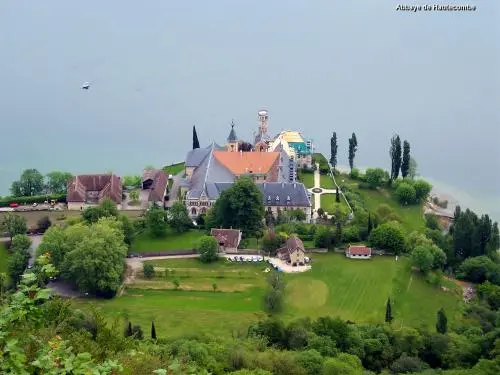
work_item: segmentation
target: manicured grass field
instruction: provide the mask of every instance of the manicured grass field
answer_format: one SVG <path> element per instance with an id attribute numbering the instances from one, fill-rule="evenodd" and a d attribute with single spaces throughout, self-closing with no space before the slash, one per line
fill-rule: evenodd
<path id="1" fill-rule="evenodd" d="M 243 263 L 231 263 L 221 260 L 216 263 L 208 265 L 203 264 L 197 259 L 174 259 L 149 261 L 155 266 L 156 276 L 152 281 L 138 278 L 132 288 L 126 290 L 126 294 L 112 300 L 90 302 L 102 310 L 106 317 L 110 320 L 128 315 L 134 324 L 140 324 L 146 332 L 153 319 L 159 337 L 174 336 L 190 333 L 205 333 L 230 337 L 234 330 L 245 332 L 249 324 L 265 316 L 261 308 L 265 281 L 262 270 L 267 266 L 263 264 Z M 173 290 L 173 278 L 179 280 L 181 290 Z M 77 305 L 85 307 L 90 303 L 78 300 Z M 164 268 L 170 269 L 168 279 L 164 277 Z M 217 290 L 213 291 L 213 283 L 217 284 Z M 158 290 L 163 287 L 170 290 Z"/>
<path id="2" fill-rule="evenodd" d="M 340 203 L 336 203 L 336 194 L 321 194 L 320 199 L 321 208 L 329 214 L 331 215 L 334 214 L 339 206 L 343 208 L 339 208 L 344 211 L 346 210 L 349 212 L 348 208 L 343 198 L 344 197 L 340 197 Z"/>
<path id="3" fill-rule="evenodd" d="M 36 227 L 38 220 L 47 215 L 51 221 L 53 225 L 60 224 L 64 223 L 65 220 L 73 217 L 77 217 L 81 216 L 81 211 L 66 210 L 64 211 L 39 211 L 17 212 L 12 212 L 10 213 L 22 216 L 26 218 L 28 227 Z M 129 217 L 130 218 L 136 218 L 143 214 L 143 210 L 123 210 L 119 213 Z M 0 220 L 2 216 L 8 214 L 5 212 L 0 212 Z"/>
<path id="4" fill-rule="evenodd" d="M 184 161 L 179 163 L 173 164 L 167 166 L 163 168 L 164 172 L 168 174 L 176 175 L 183 171 L 185 167 Z"/>
<path id="5" fill-rule="evenodd" d="M 388 296 L 393 302 L 394 324 L 418 327 L 422 325 L 432 327 L 435 322 L 437 310 L 442 307 L 447 311 L 451 323 L 461 312 L 461 303 L 457 296 L 434 287 L 422 280 L 417 274 L 411 273 L 406 259 L 400 258 L 397 263 L 394 257 L 376 257 L 371 260 L 351 260 L 340 254 L 314 254 L 312 270 L 301 274 L 287 274 L 287 310 L 284 315 L 290 319 L 295 316 L 315 316 L 332 315 L 358 322 L 383 323 L 385 314 L 385 306 Z"/>
<path id="6" fill-rule="evenodd" d="M 314 186 L 314 174 L 312 173 L 305 173 L 301 171 L 299 171 L 298 174 L 298 179 L 304 184 L 306 188 L 313 188 Z"/>
<path id="7" fill-rule="evenodd" d="M 370 189 L 358 189 L 359 181 L 352 180 L 346 174 L 336 175 L 337 183 L 347 185 L 353 190 L 359 192 L 365 203 L 368 210 L 374 212 L 379 204 L 388 204 L 402 220 L 402 223 L 409 233 L 416 230 L 423 230 L 425 226 L 425 222 L 423 216 L 423 205 L 402 206 L 394 197 L 389 190 L 385 189 L 372 190 Z"/>
<path id="8" fill-rule="evenodd" d="M 155 266 L 156 276 L 150 280 L 143 279 L 139 273 L 132 288 L 126 289 L 125 295 L 112 300 L 88 301 L 81 300 L 74 303 L 84 308 L 90 303 L 102 309 L 108 320 L 128 315 L 134 324 L 140 324 L 146 331 L 154 318 L 158 334 L 172 336 L 190 333 L 207 333 L 229 337 L 236 330 L 244 332 L 250 323 L 264 317 L 262 303 L 265 287 L 265 264 L 219 262 L 207 265 L 197 259 L 149 260 Z M 371 260 L 353 260 L 345 258 L 342 254 L 312 254 L 312 270 L 304 273 L 292 274 L 283 274 L 287 283 L 285 309 L 281 316 L 286 322 L 301 317 L 337 316 L 357 322 L 384 323 L 385 307 L 388 296 L 393 303 L 394 326 L 433 327 L 438 309 L 444 307 L 451 325 L 458 319 L 462 308 L 462 302 L 456 294 L 442 291 L 426 282 L 417 274 L 411 272 L 407 259 L 401 257 L 397 263 L 394 257 L 376 257 Z M 179 280 L 181 290 L 174 290 L 173 279 Z M 166 279 L 164 269 L 170 269 Z M 212 287 L 217 284 L 215 293 Z"/>
<path id="9" fill-rule="evenodd" d="M 185 233 L 177 234 L 172 231 L 168 231 L 166 236 L 163 238 L 154 238 L 149 235 L 149 233 L 145 232 L 138 236 L 132 244 L 131 248 L 133 252 L 139 252 L 178 250 L 183 250 L 195 248 L 198 240 L 205 235 L 205 232 L 197 230 L 191 230 Z"/>
<path id="10" fill-rule="evenodd" d="M 328 175 L 320 175 L 320 184 L 321 188 L 330 189 L 336 189 L 336 187 L 332 178 Z"/>

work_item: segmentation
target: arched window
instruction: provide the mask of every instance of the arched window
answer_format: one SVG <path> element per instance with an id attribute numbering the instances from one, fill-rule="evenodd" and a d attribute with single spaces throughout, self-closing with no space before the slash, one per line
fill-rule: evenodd
<path id="1" fill-rule="evenodd" d="M 207 210 L 204 206 L 201 210 L 201 214 L 206 214 Z"/>
<path id="2" fill-rule="evenodd" d="M 193 216 L 197 214 L 197 211 L 195 207 L 192 207 L 191 209 L 191 213 Z"/>

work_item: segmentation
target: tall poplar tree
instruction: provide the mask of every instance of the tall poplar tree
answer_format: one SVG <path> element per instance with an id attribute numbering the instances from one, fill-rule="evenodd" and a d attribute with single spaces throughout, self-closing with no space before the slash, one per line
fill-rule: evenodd
<path id="1" fill-rule="evenodd" d="M 337 163 L 337 150 L 338 152 L 337 137 L 336 132 L 333 132 L 333 134 L 331 138 L 331 154 L 330 163 L 332 167 L 334 172 L 335 172 L 336 167 Z"/>
<path id="2" fill-rule="evenodd" d="M 403 178 L 405 178 L 409 175 L 410 169 L 410 145 L 408 141 L 404 139 L 403 146 L 403 152 L 401 168 L 401 174 Z"/>
<path id="3" fill-rule="evenodd" d="M 401 166 L 401 155 L 402 151 L 401 148 L 401 141 L 399 135 L 395 134 L 391 139 L 391 144 L 389 152 L 391 159 L 391 182 L 399 177 L 399 173 Z"/>
<path id="4" fill-rule="evenodd" d="M 195 126 L 193 124 L 193 147 L 191 148 L 195 149 L 200 148 L 200 146 L 196 130 Z"/>
<path id="5" fill-rule="evenodd" d="M 357 144 L 357 139 L 355 133 L 352 133 L 352 137 L 349 139 L 349 143 L 348 156 L 350 169 L 352 170 L 354 166 L 354 162 L 355 154 L 357 150 L 358 142 Z"/>
<path id="6" fill-rule="evenodd" d="M 368 221 L 367 228 L 368 234 L 370 234 L 373 228 L 372 218 L 371 217 L 371 213 L 369 213 L 368 216 Z"/>

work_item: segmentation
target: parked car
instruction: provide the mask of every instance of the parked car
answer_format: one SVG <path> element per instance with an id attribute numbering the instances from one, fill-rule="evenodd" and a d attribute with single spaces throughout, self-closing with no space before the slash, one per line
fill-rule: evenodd
<path id="1" fill-rule="evenodd" d="M 10 203 L 9 207 L 14 208 L 19 207 L 19 204 L 14 202 L 12 203 Z"/>

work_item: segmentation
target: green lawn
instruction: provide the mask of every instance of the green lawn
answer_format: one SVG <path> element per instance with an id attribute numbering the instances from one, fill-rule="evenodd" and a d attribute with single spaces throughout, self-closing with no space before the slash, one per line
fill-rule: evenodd
<path id="1" fill-rule="evenodd" d="M 442 307 L 447 311 L 450 321 L 454 321 L 461 310 L 461 302 L 453 293 L 445 292 L 433 287 L 415 274 L 411 273 L 406 259 L 400 258 L 397 263 L 393 257 L 376 257 L 371 260 L 353 260 L 345 258 L 342 254 L 314 254 L 312 271 L 300 274 L 290 274 L 286 276 L 288 283 L 286 295 L 287 301 L 287 310 L 284 315 L 290 319 L 297 316 L 307 316 L 316 317 L 326 315 L 338 316 L 358 322 L 382 323 L 385 315 L 385 306 L 388 296 L 393 302 L 394 324 L 418 327 L 422 325 L 432 327 L 435 323 L 437 310 Z"/>
<path id="2" fill-rule="evenodd" d="M 314 174 L 312 173 L 303 173 L 303 172 L 299 170 L 298 173 L 298 179 L 304 184 L 306 188 L 313 188 L 314 186 Z"/>
<path id="3" fill-rule="evenodd" d="M 389 205 L 402 220 L 402 223 L 409 233 L 416 230 L 419 231 L 424 229 L 425 223 L 423 216 L 423 205 L 402 206 L 396 199 L 389 190 L 385 189 L 372 190 L 370 189 L 358 189 L 359 181 L 352 180 L 346 174 L 336 176 L 337 183 L 347 185 L 353 190 L 359 192 L 364 201 L 366 206 L 369 211 L 375 212 L 378 205 L 383 203 Z"/>
<path id="4" fill-rule="evenodd" d="M 320 175 L 320 184 L 321 188 L 330 189 L 336 189 L 336 187 L 333 180 L 330 175 Z"/>
<path id="5" fill-rule="evenodd" d="M 331 215 L 335 213 L 338 207 L 341 211 L 341 212 L 348 213 L 350 212 L 347 205 L 346 204 L 344 199 L 341 195 L 340 198 L 340 203 L 336 203 L 336 194 L 321 194 L 320 199 L 321 208 L 329 214 Z"/>
<path id="6" fill-rule="evenodd" d="M 265 279 L 261 274 L 266 265 L 249 263 L 235 264 L 223 261 L 208 265 L 203 264 L 197 259 L 150 260 L 158 274 L 151 281 L 138 277 L 132 288 L 127 289 L 125 295 L 111 300 L 103 300 L 90 302 L 103 311 L 109 321 L 128 315 L 134 324 L 140 324 L 146 332 L 153 319 L 159 336 L 177 336 L 188 333 L 205 333 L 229 337 L 235 330 L 246 332 L 249 324 L 265 316 L 261 309 Z M 173 290 L 172 282 L 174 278 L 180 281 L 180 290 Z M 75 303 L 83 307 L 88 306 L 88 302 L 79 301 Z M 166 267 L 170 270 L 166 280 L 163 271 Z M 213 283 L 217 284 L 217 292 L 213 291 Z"/>
<path id="7" fill-rule="evenodd" d="M 143 252 L 169 250 L 183 250 L 195 248 L 198 240 L 205 235 L 205 232 L 198 230 L 192 230 L 179 234 L 169 230 L 164 238 L 154 238 L 149 235 L 149 233 L 145 232 L 138 236 L 131 245 L 132 252 Z"/>
<path id="8" fill-rule="evenodd" d="M 181 163 L 172 164 L 164 167 L 163 170 L 165 173 L 169 174 L 176 175 L 180 173 L 184 170 L 185 167 L 184 162 L 179 162 Z"/>
<path id="9" fill-rule="evenodd" d="M 108 320 L 128 315 L 134 324 L 139 324 L 147 330 L 153 318 L 159 335 L 174 336 L 189 333 L 206 333 L 230 337 L 234 330 L 246 331 L 249 324 L 265 316 L 262 307 L 265 283 L 264 263 L 233 263 L 221 260 L 214 264 L 203 264 L 197 259 L 171 259 L 148 261 L 155 266 L 156 276 L 149 281 L 137 275 L 134 285 L 126 290 L 123 296 L 111 300 L 87 301 L 80 300 L 74 303 L 85 308 L 89 303 L 101 308 Z M 394 326 L 434 327 L 437 309 L 444 307 L 451 325 L 458 319 L 462 309 L 462 303 L 456 294 L 442 291 L 425 282 L 418 274 L 411 272 L 406 259 L 401 257 L 397 263 L 394 257 L 376 257 L 371 260 L 353 260 L 345 258 L 342 254 L 312 254 L 312 270 L 304 273 L 283 274 L 287 283 L 285 309 L 281 316 L 286 322 L 301 317 L 337 316 L 357 322 L 383 323 L 385 315 L 385 306 L 388 296 L 393 302 Z M 181 290 L 175 290 L 173 279 L 179 280 Z M 165 278 L 165 268 L 170 270 Z M 214 282 L 217 286 L 215 293 L 213 289 Z"/>

